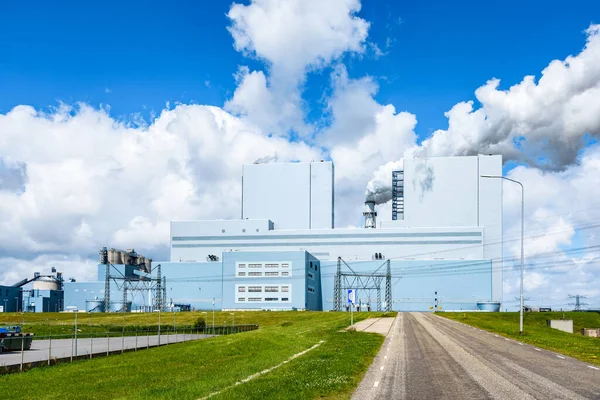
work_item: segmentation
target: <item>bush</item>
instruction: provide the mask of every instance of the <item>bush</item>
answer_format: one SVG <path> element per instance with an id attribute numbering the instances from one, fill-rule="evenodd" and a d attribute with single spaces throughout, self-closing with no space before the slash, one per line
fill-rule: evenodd
<path id="1" fill-rule="evenodd" d="M 203 317 L 199 317 L 195 322 L 194 327 L 194 329 L 199 330 L 203 330 L 206 326 L 206 322 L 204 318 Z"/>

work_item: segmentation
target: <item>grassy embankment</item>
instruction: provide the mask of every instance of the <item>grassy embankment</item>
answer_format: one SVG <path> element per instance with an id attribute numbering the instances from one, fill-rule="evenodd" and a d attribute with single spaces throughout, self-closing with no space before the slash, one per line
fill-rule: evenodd
<path id="1" fill-rule="evenodd" d="M 523 334 L 519 335 L 519 312 L 489 313 L 475 313 L 445 312 L 438 315 L 489 331 L 543 348 L 561 353 L 593 364 L 600 365 L 600 338 L 581 336 L 581 328 L 600 328 L 600 314 L 589 312 L 570 312 L 524 313 L 524 321 Z M 546 320 L 555 319 L 564 319 L 573 319 L 574 334 L 571 334 L 547 327 Z"/>
<path id="2" fill-rule="evenodd" d="M 25 373 L 0 376 L 0 392 L 7 398 L 105 399 L 110 398 L 135 399 L 198 399 L 220 390 L 226 389 L 213 399 L 275 399 L 348 398 L 361 379 L 383 341 L 381 335 L 358 332 L 338 332 L 350 322 L 348 313 L 286 312 L 235 312 L 235 323 L 259 323 L 260 330 L 156 348 L 109 357 L 34 369 Z M 307 349 L 323 340 L 319 347 L 266 374 L 243 384 L 231 386 L 248 376 L 279 364 L 293 355 Z M 126 323 L 141 325 L 154 322 L 155 314 L 127 315 Z M 122 316 L 107 315 L 95 316 L 101 324 L 122 323 Z M 177 320 L 191 325 L 200 313 L 180 313 Z M 230 313 L 216 313 L 215 323 L 231 319 Z M 355 313 L 355 321 L 380 314 L 376 313 Z M 43 330 L 42 323 L 31 325 Z M 57 315 L 60 322 L 64 315 Z"/>

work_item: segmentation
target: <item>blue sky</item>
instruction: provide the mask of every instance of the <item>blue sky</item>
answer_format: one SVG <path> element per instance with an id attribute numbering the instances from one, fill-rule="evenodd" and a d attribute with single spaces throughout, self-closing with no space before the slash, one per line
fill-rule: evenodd
<path id="1" fill-rule="evenodd" d="M 154 1 L 136 2 L 108 1 L 97 3 L 62 1 L 58 4 L 42 1 L 6 3 L 0 15 L 0 35 L 3 39 L 0 55 L 0 113 L 5 113 L 16 105 L 27 104 L 43 109 L 64 102 L 70 104 L 81 101 L 97 106 L 108 103 L 114 117 L 127 119 L 130 114 L 140 113 L 147 118 L 151 109 L 161 110 L 167 102 L 197 103 L 221 106 L 233 93 L 235 86 L 234 74 L 240 64 L 260 69 L 263 63 L 245 57 L 234 50 L 231 36 L 227 30 L 229 2 L 180 1 L 175 4 Z M 376 58 L 372 51 L 363 56 L 347 55 L 345 61 L 351 77 L 374 76 L 381 87 L 376 99 L 382 104 L 393 103 L 397 109 L 417 114 L 417 132 L 421 138 L 448 125 L 443 113 L 460 101 L 474 99 L 473 91 L 492 77 L 501 78 L 503 90 L 530 74 L 538 74 L 552 59 L 564 57 L 581 49 L 584 41 L 583 32 L 600 12 L 600 2 L 594 1 L 506 1 L 498 3 L 476 1 L 450 2 L 403 2 L 366 0 L 358 15 L 370 22 L 369 41 L 376 44 L 386 55 Z M 322 109 L 319 105 L 328 83 L 330 68 L 308 76 L 304 94 L 309 109 L 308 118 L 314 120 L 322 117 Z"/>

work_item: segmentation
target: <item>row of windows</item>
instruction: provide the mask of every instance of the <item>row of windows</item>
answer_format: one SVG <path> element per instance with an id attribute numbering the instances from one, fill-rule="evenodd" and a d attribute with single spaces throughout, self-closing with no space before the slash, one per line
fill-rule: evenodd
<path id="1" fill-rule="evenodd" d="M 266 276 L 270 277 L 285 276 L 289 276 L 289 272 L 287 271 L 278 272 L 274 271 L 265 271 L 263 275 L 263 272 L 253 271 L 251 271 L 247 273 L 244 271 L 239 271 L 237 275 L 237 276 L 242 277 L 247 276 Z"/>
<path id="2" fill-rule="evenodd" d="M 263 302 L 261 301 L 270 302 L 276 302 L 280 301 L 285 302 L 289 302 L 289 298 L 285 297 L 280 299 L 280 298 L 271 297 L 262 299 L 263 298 L 257 298 L 249 297 L 247 302 Z M 241 297 L 236 300 L 239 302 L 245 302 L 246 298 Z"/>
<path id="3" fill-rule="evenodd" d="M 289 292 L 289 286 L 285 285 L 287 286 L 264 286 L 264 291 L 267 292 Z M 263 287 L 261 286 L 248 286 L 247 289 L 248 292 L 261 292 L 263 291 Z M 246 292 L 246 286 L 238 286 L 237 292 Z"/>
<path id="4" fill-rule="evenodd" d="M 282 264 L 276 263 L 265 263 L 264 266 L 266 268 L 289 268 L 289 263 L 280 263 Z M 248 268 L 260 268 L 264 267 L 262 263 L 251 263 L 247 264 Z M 246 264 L 241 263 L 236 266 L 239 268 L 246 268 Z"/>

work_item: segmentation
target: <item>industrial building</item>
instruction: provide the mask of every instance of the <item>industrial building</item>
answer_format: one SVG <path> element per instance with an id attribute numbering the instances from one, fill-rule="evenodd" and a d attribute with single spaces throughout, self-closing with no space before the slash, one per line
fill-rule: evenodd
<path id="1" fill-rule="evenodd" d="M 35 272 L 32 278 L 26 278 L 10 286 L 0 286 L 0 312 L 58 312 L 63 310 L 63 303 L 64 297 L 62 273 L 58 272 L 53 267 L 51 272 L 44 274 L 39 272 Z"/>
<path id="2" fill-rule="evenodd" d="M 356 289 L 359 306 L 369 309 L 418 310 L 498 310 L 502 301 L 502 179 L 484 179 L 481 175 L 502 175 L 502 157 L 494 155 L 404 159 L 403 166 L 390 174 L 389 183 L 381 190 L 391 192 L 392 215 L 384 217 L 377 214 L 378 193 L 365 199 L 364 228 L 335 228 L 334 167 L 332 162 L 253 164 L 242 166 L 240 219 L 231 220 L 172 221 L 170 231 L 170 260 L 157 262 L 144 262 L 130 257 L 125 261 L 114 256 L 119 250 L 102 250 L 97 282 L 65 282 L 65 306 L 91 311 L 112 310 L 138 311 L 182 308 L 238 310 L 266 309 L 345 310 L 345 289 Z"/>

